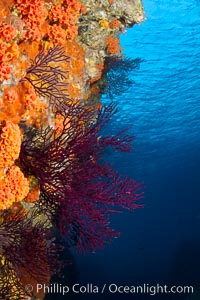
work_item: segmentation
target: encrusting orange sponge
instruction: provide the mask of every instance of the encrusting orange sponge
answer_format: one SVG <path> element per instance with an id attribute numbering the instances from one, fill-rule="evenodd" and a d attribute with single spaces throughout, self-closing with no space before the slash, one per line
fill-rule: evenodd
<path id="1" fill-rule="evenodd" d="M 121 50 L 121 48 L 119 42 L 119 38 L 111 36 L 112 35 L 109 35 L 106 40 L 107 50 L 108 53 L 112 55 L 113 55 L 120 52 Z"/>

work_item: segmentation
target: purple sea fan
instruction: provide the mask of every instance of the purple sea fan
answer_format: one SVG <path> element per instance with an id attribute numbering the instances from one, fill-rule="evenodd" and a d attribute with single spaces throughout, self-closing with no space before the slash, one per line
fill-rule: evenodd
<path id="1" fill-rule="evenodd" d="M 47 98 L 50 104 L 57 107 L 57 109 L 64 104 L 72 100 L 68 98 L 67 89 L 67 83 L 65 82 L 66 78 L 66 71 L 62 69 L 62 67 L 58 64 L 62 63 L 66 63 L 65 64 L 69 62 L 69 57 L 65 53 L 65 51 L 63 47 L 56 46 L 49 49 L 46 54 L 45 50 L 40 51 L 33 61 L 31 66 L 27 69 L 25 78 L 24 79 L 30 82 L 30 83 L 34 88 L 36 92 L 39 96 L 43 96 Z"/>
<path id="2" fill-rule="evenodd" d="M 115 111 L 115 107 L 112 103 L 111 105 L 98 111 L 95 115 L 91 109 L 87 109 L 79 105 L 71 106 L 67 111 L 63 111 L 64 120 L 62 133 L 58 135 L 54 130 L 49 128 L 45 130 L 31 130 L 30 137 L 23 141 L 20 156 L 20 162 L 25 170 L 36 177 L 40 182 L 41 196 L 37 205 L 39 210 L 43 210 L 50 217 L 52 221 L 58 228 L 62 237 L 66 240 L 68 246 L 76 246 L 77 251 L 83 253 L 87 250 L 93 251 L 98 248 L 103 248 L 104 244 L 111 242 L 112 238 L 119 235 L 110 226 L 110 216 L 115 212 L 126 210 L 132 210 L 142 205 L 135 202 L 143 196 L 140 185 L 132 179 L 123 178 L 113 170 L 110 165 L 102 161 L 102 154 L 106 147 L 111 146 L 114 151 L 129 151 L 132 138 L 125 131 L 121 131 L 118 135 L 101 137 L 101 129 L 109 120 Z"/>

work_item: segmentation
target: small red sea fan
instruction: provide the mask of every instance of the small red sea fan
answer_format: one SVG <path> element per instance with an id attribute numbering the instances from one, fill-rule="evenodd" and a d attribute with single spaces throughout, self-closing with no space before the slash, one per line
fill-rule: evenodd
<path id="1" fill-rule="evenodd" d="M 112 103 L 109 107 L 103 108 L 96 114 L 91 110 L 79 105 L 72 106 L 62 112 L 64 119 L 62 132 L 58 135 L 55 130 L 48 128 L 45 130 L 32 130 L 29 134 L 30 138 L 27 138 L 22 144 L 20 156 L 20 163 L 24 169 L 35 176 L 40 182 L 41 197 L 37 205 L 39 210 L 44 210 L 45 214 L 50 217 L 52 221 L 58 228 L 62 237 L 66 240 L 69 246 L 76 246 L 77 251 L 82 252 L 89 250 L 93 251 L 98 248 L 102 248 L 107 243 L 111 242 L 112 238 L 119 235 L 110 226 L 110 216 L 115 212 L 126 210 L 133 210 L 142 205 L 135 202 L 143 196 L 140 185 L 132 179 L 123 178 L 113 170 L 110 165 L 102 161 L 102 154 L 106 147 L 110 147 L 115 151 L 123 151 L 128 152 L 131 148 L 131 142 L 133 138 L 123 130 L 115 136 L 101 136 L 101 130 L 111 117 L 116 109 Z"/>
<path id="2" fill-rule="evenodd" d="M 51 105 L 59 107 L 62 103 L 66 103 L 70 100 L 67 94 L 67 83 L 65 82 L 66 76 L 66 71 L 62 70 L 61 66 L 58 65 L 61 63 L 69 63 L 69 57 L 65 53 L 64 47 L 57 46 L 49 49 L 46 53 L 44 50 L 40 51 L 33 61 L 31 66 L 27 70 L 25 80 L 29 81 L 34 88 L 37 94 L 40 96 L 46 97 Z"/>

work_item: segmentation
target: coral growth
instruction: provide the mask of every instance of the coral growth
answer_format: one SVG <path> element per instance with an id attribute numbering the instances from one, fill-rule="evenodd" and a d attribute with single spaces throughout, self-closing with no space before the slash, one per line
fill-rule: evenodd
<path id="1" fill-rule="evenodd" d="M 8 209 L 15 202 L 21 201 L 25 198 L 28 193 L 29 189 L 29 185 L 28 181 L 24 176 L 19 167 L 14 165 L 15 161 L 19 156 L 22 138 L 22 135 L 19 126 L 8 121 L 4 121 L 1 127 L 0 138 L 0 167 L 3 171 L 1 175 L 0 184 L 0 210 Z"/>
<path id="2" fill-rule="evenodd" d="M 113 237 L 118 235 L 114 230 L 109 227 L 109 216 L 115 212 L 124 209 L 132 210 L 140 205 L 135 203 L 142 195 L 139 191 L 140 187 L 134 180 L 123 178 L 113 171 L 109 165 L 100 163 L 101 153 L 106 147 L 110 146 L 115 151 L 129 151 L 132 138 L 126 134 L 102 137 L 99 132 L 112 115 L 114 108 L 112 105 L 107 108 L 100 110 L 95 118 L 92 110 L 86 109 L 79 105 L 75 105 L 62 112 L 64 118 L 62 131 L 58 136 L 54 130 L 48 128 L 44 131 L 33 131 L 29 133 L 31 138 L 27 138 L 22 144 L 22 149 L 20 155 L 20 162 L 25 170 L 36 177 L 41 182 L 41 197 L 38 203 L 38 209 L 45 211 L 46 215 L 50 214 L 52 222 L 59 228 L 60 233 L 70 246 L 74 245 L 74 238 L 77 251 L 84 252 L 87 250 L 93 251 L 98 248 L 102 248 L 104 244 L 111 241 Z"/>
<path id="3" fill-rule="evenodd" d="M 105 19 L 101 19 L 99 23 L 100 23 L 101 26 L 105 28 L 109 28 L 109 22 Z"/>
<path id="4" fill-rule="evenodd" d="M 13 203 L 14 202 L 18 202 L 24 199 L 27 195 L 29 191 L 29 183 L 27 179 L 24 176 L 19 167 L 15 166 L 12 166 L 8 171 L 3 179 L 0 180 L 0 210 L 4 210 L 10 208 Z"/>
<path id="5" fill-rule="evenodd" d="M 86 60 L 84 48 L 75 41 L 67 41 L 65 45 L 66 50 L 66 54 L 70 57 L 70 62 L 67 66 L 67 71 L 66 75 L 68 84 L 67 90 L 68 88 L 68 93 L 70 98 L 76 101 L 82 101 L 82 99 L 84 94 L 86 83 L 86 69 L 85 58 Z M 66 66 L 62 66 L 65 68 L 66 70 Z"/>
<path id="6" fill-rule="evenodd" d="M 37 283 L 47 284 L 52 275 L 60 272 L 61 264 L 57 260 L 59 256 L 59 252 L 61 248 L 57 247 L 49 235 L 49 231 L 45 222 L 38 222 L 33 225 L 33 216 L 27 217 L 20 213 L 13 215 L 12 220 L 8 219 L 6 213 L 1 217 L 0 226 L 0 237 L 1 251 L 3 259 L 0 264 L 0 274 L 3 274 L 3 280 L 0 278 L 0 293 L 1 299 L 17 299 L 11 297 L 13 293 L 15 293 L 15 297 L 19 295 L 18 299 L 26 299 L 27 296 L 37 295 L 37 291 L 36 287 Z M 33 287 L 33 291 L 28 291 L 23 287 L 30 283 Z M 5 293 L 8 298 L 1 298 Z"/>
<path id="7" fill-rule="evenodd" d="M 54 24 L 54 25 L 48 27 L 48 37 L 50 41 L 51 42 L 53 43 L 51 44 L 58 45 L 63 45 L 65 43 L 66 35 L 66 31 L 59 25 Z"/>
<path id="8" fill-rule="evenodd" d="M 125 58 L 119 56 L 115 56 L 114 58 L 113 56 L 111 57 L 106 58 L 105 63 L 106 61 L 104 72 L 104 77 L 106 81 L 106 85 L 102 86 L 101 87 L 101 93 L 106 93 L 112 100 L 116 95 L 120 95 L 128 91 L 128 90 L 134 83 L 134 82 L 131 78 L 130 74 L 131 74 L 137 69 L 139 69 L 141 62 L 142 64 L 142 59 L 136 58 L 137 59 Z"/>
<path id="9" fill-rule="evenodd" d="M 78 33 L 78 26 L 77 24 L 80 14 L 86 12 L 83 4 L 76 0 L 65 0 L 61 3 L 63 4 L 59 3 L 53 5 L 48 15 L 48 16 L 50 23 L 55 24 L 50 28 L 49 29 L 49 34 L 48 34 L 50 41 L 54 43 L 55 44 L 62 44 L 66 39 L 73 40 L 77 37 Z"/>
<path id="10" fill-rule="evenodd" d="M 16 35 L 16 31 L 14 27 L 8 24 L 4 23 L 0 24 L 0 84 L 5 81 L 11 78 L 11 72 L 14 72 L 13 65 L 16 61 L 16 60 L 19 56 L 19 52 L 17 43 L 14 40 L 14 39 Z"/>
<path id="11" fill-rule="evenodd" d="M 3 97 L 2 102 L 2 106 L 0 110 L 0 122 L 7 119 L 11 122 L 16 124 L 22 121 L 26 121 L 30 125 L 38 126 L 41 122 L 45 120 L 45 109 L 47 108 L 47 104 L 42 102 L 36 94 L 34 89 L 29 82 L 18 83 L 18 85 L 10 88 L 5 88 Z"/>
<path id="12" fill-rule="evenodd" d="M 35 58 L 31 66 L 27 69 L 27 73 L 25 78 L 33 87 L 37 94 L 41 96 L 46 97 L 51 105 L 55 105 L 60 103 L 64 104 L 69 101 L 68 94 L 66 94 L 67 89 L 66 87 L 67 83 L 63 82 L 66 78 L 66 72 L 59 67 L 59 63 L 64 62 L 68 62 L 69 58 L 65 53 L 64 49 L 57 46 L 57 47 L 52 48 L 45 54 L 43 49 Z"/>
<path id="13" fill-rule="evenodd" d="M 120 44 L 119 43 L 119 39 L 111 36 L 108 36 L 106 40 L 107 50 L 108 53 L 111 54 L 116 54 L 120 52 L 121 50 Z"/>
<path id="14" fill-rule="evenodd" d="M 7 168 L 13 165 L 15 160 L 19 157 L 20 149 L 21 146 L 22 136 L 19 126 L 8 121 L 6 121 L 1 125 L 0 138 L 0 168 Z"/>
<path id="15" fill-rule="evenodd" d="M 4 23 L 3 23 L 1 24 L 0 25 L 0 39 L 5 40 L 7 42 L 11 41 L 16 35 L 16 31 L 14 27 L 12 25 Z"/>
<path id="16" fill-rule="evenodd" d="M 4 82 L 2 81 L 7 80 L 10 78 L 10 74 L 12 70 L 11 67 L 10 68 L 7 64 L 3 63 L 0 63 L 0 82 Z"/>
<path id="17" fill-rule="evenodd" d="M 117 53 L 120 58 L 119 32 L 124 30 L 126 24 L 133 24 L 131 16 L 122 2 L 104 0 L 100 1 L 56 0 L 0 0 L 0 7 L 0 300 L 17 300 L 44 299 L 44 293 L 37 293 L 36 284 L 41 283 L 48 284 L 52 275 L 59 273 L 61 269 L 60 254 L 63 250 L 63 242 L 68 247 L 75 247 L 77 251 L 83 253 L 101 248 L 120 234 L 110 227 L 110 217 L 113 213 L 124 210 L 132 210 L 142 205 L 137 202 L 142 196 L 141 185 L 131 179 L 121 177 L 102 159 L 104 150 L 108 147 L 115 151 L 129 152 L 131 145 L 132 137 L 127 134 L 125 130 L 111 136 L 103 136 L 102 130 L 116 110 L 114 104 L 104 108 L 100 102 L 102 90 L 101 80 L 109 79 L 109 74 L 116 75 L 117 71 L 107 64 L 107 57 L 113 57 L 112 63 Z M 31 284 L 33 288 L 30 293 L 25 288 L 26 284 Z M 119 87 L 122 81 L 118 81 Z"/>
<path id="18" fill-rule="evenodd" d="M 21 15 L 22 19 L 26 25 L 26 30 L 24 38 L 28 40 L 35 41 L 39 42 L 43 36 L 42 27 L 42 26 L 47 15 L 47 12 L 45 8 L 42 0 L 32 0 L 31 2 L 26 0 L 14 0 L 14 7 L 19 11 L 19 15 Z"/>
<path id="19" fill-rule="evenodd" d="M 109 23 L 109 27 L 112 29 L 119 27 L 121 24 L 122 23 L 118 20 L 116 19 L 114 20 Z"/>

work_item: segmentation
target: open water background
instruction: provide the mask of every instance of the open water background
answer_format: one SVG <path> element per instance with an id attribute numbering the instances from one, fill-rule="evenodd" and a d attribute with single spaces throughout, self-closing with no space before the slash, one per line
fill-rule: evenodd
<path id="1" fill-rule="evenodd" d="M 133 214 L 126 213 L 115 216 L 112 223 L 114 227 L 123 233 L 121 238 L 114 240 L 113 244 L 107 246 L 105 250 L 83 256 L 75 255 L 76 267 L 75 281 L 84 284 L 91 283 L 101 286 L 105 283 L 114 283 L 122 285 L 151 284 L 188 285 L 192 284 L 196 290 L 200 284 L 200 2 L 196 0 L 143 0 L 147 21 L 127 31 L 126 35 L 120 36 L 126 57 L 140 61 L 139 67 L 130 72 L 129 76 L 134 82 L 127 91 L 115 96 L 114 100 L 118 103 L 119 111 L 111 122 L 107 130 L 115 133 L 123 127 L 133 125 L 131 132 L 135 137 L 131 154 L 116 154 L 109 158 L 117 170 L 126 176 L 132 177 L 139 181 L 144 181 L 146 185 L 144 203 L 144 208 L 136 210 Z M 159 295 L 155 296 L 126 294 L 118 294 L 99 296 L 95 294 L 80 294 L 73 298 L 82 300 L 93 299 L 193 299 L 186 295 Z M 104 94 L 103 103 L 109 103 L 110 99 Z"/>

